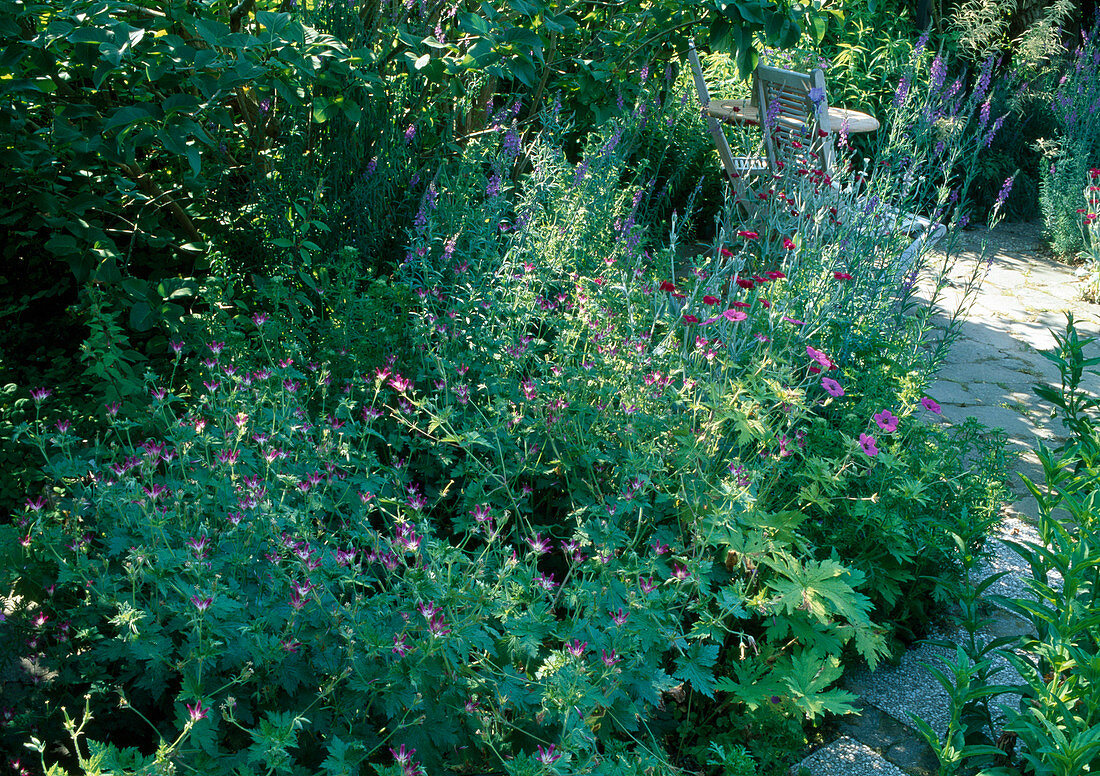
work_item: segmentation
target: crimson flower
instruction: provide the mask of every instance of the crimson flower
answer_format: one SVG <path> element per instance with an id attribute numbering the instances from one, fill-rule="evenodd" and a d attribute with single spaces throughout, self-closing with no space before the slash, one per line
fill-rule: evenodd
<path id="1" fill-rule="evenodd" d="M 774 280 L 786 278 L 785 272 L 777 271 L 767 271 L 765 274 L 769 279 Z"/>
<path id="2" fill-rule="evenodd" d="M 689 314 L 685 314 L 682 319 L 685 324 L 699 324 L 699 319 L 695 315 Z"/>
<path id="3" fill-rule="evenodd" d="M 667 280 L 661 282 L 660 287 L 660 291 L 673 292 L 677 291 L 674 284 Z"/>
<path id="4" fill-rule="evenodd" d="M 853 276 L 848 273 L 844 272 L 834 272 L 835 279 L 840 280 L 851 280 Z"/>
<path id="5" fill-rule="evenodd" d="M 796 246 L 794 242 L 788 237 L 784 237 L 782 241 L 782 244 L 785 250 L 794 250 Z"/>
<path id="6" fill-rule="evenodd" d="M 703 297 L 703 302 L 708 305 L 716 305 L 720 302 L 719 298 L 711 295 L 707 295 Z"/>
<path id="7" fill-rule="evenodd" d="M 736 283 L 738 286 L 744 289 L 749 290 L 753 289 L 755 284 L 751 279 L 745 278 L 737 278 Z"/>
<path id="8" fill-rule="evenodd" d="M 739 230 L 737 233 L 739 237 L 747 239 L 759 239 L 759 235 L 756 231 Z"/>

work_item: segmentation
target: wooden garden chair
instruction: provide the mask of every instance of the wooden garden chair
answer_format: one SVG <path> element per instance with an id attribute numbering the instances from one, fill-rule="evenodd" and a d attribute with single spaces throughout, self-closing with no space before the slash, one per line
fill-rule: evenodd
<path id="1" fill-rule="evenodd" d="M 824 198 L 815 197 L 830 207 L 843 208 L 850 217 L 874 217 L 874 228 L 882 233 L 916 235 L 900 256 L 900 265 L 908 267 L 922 251 L 930 248 L 946 234 L 945 226 L 919 214 L 905 212 L 886 203 L 869 207 L 854 187 L 843 191 L 837 183 L 836 155 L 824 74 L 820 68 L 806 74 L 760 65 L 754 75 L 754 98 L 762 120 L 766 158 L 770 171 L 778 178 L 788 166 L 793 167 L 785 173 L 803 176 L 805 186 L 815 187 Z"/>
<path id="2" fill-rule="evenodd" d="M 731 148 L 720 121 L 708 112 L 711 102 L 709 90 L 705 80 L 697 50 L 692 41 L 689 45 L 688 55 L 703 116 L 716 147 L 724 170 L 737 196 L 737 201 L 749 215 L 753 215 L 758 212 L 761 203 L 757 192 L 753 187 L 754 179 L 761 178 L 769 174 L 769 166 L 766 158 L 762 156 L 735 156 Z"/>

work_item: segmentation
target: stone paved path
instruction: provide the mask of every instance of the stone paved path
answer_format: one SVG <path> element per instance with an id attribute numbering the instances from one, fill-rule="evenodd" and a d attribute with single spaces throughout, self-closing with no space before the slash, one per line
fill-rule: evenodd
<path id="1" fill-rule="evenodd" d="M 1017 455 L 1016 470 L 1034 481 L 1042 482 L 1042 470 L 1033 449 L 1038 441 L 1054 446 L 1065 438 L 1059 420 L 1050 418 L 1049 407 L 1032 392 L 1034 384 L 1059 384 L 1058 368 L 1039 353 L 1055 347 L 1052 331 L 1064 332 L 1067 311 L 1073 312 L 1081 336 L 1100 336 L 1100 307 L 1079 299 L 1080 282 L 1072 269 L 1043 255 L 1038 224 L 1002 224 L 992 231 L 976 230 L 961 235 L 948 249 L 956 259 L 944 302 L 949 307 L 961 294 L 962 283 L 977 263 L 990 257 L 980 251 L 987 241 L 993 257 L 986 280 L 962 323 L 960 333 L 928 394 L 942 405 L 944 422 L 961 422 L 971 415 L 987 426 L 1004 428 L 1010 451 Z M 912 729 L 912 716 L 918 715 L 940 731 L 946 726 L 947 697 L 922 662 L 931 662 L 937 649 L 924 644 L 907 652 L 897 666 L 886 666 L 873 673 L 860 671 L 846 678 L 846 688 L 859 695 L 862 715 L 845 717 L 838 724 L 843 737 L 811 754 L 790 772 L 803 776 L 846 776 L 887 775 L 936 776 L 937 760 Z M 998 538 L 1037 539 L 1033 526 L 1037 513 L 1035 502 L 1018 476 L 1013 478 L 1014 502 L 1006 507 Z M 1010 595 L 1019 594 L 1030 571 L 1001 541 L 995 541 L 990 570 L 1011 572 L 991 592 Z M 995 618 L 992 635 L 1018 635 L 1027 626 L 1003 610 Z M 1087 375 L 1084 384 L 1088 391 L 1100 395 L 1100 376 Z M 1012 670 L 1007 668 L 995 680 L 1012 685 Z"/>

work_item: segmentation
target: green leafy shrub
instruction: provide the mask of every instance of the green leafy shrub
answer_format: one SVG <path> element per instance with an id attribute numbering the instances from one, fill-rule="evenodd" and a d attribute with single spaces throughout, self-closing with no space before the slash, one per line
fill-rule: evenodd
<path id="1" fill-rule="evenodd" d="M 892 630 L 928 616 L 890 600 L 890 592 L 927 572 L 944 581 L 953 573 L 949 546 L 917 543 L 898 527 L 903 519 L 873 506 L 925 500 L 919 537 L 955 526 L 964 508 L 989 509 L 988 477 L 916 416 L 931 363 L 916 357 L 930 316 L 913 318 L 898 253 L 905 243 L 856 218 L 837 227 L 829 221 L 831 188 L 800 188 L 810 218 L 794 228 L 780 216 L 760 232 L 741 228 L 689 263 L 639 216 L 659 195 L 629 165 L 644 116 L 635 112 L 590 135 L 580 163 L 570 162 L 552 116 L 526 145 L 509 123 L 469 141 L 458 158 L 428 175 L 400 270 L 367 300 L 354 294 L 355 248 L 303 268 L 302 287 L 271 281 L 250 297 L 266 307 L 247 309 L 229 280 L 226 299 L 174 353 L 171 377 L 146 376 L 151 402 L 144 412 L 107 406 L 105 435 L 87 444 L 36 390 L 36 416 L 16 433 L 39 449 L 50 497 L 31 494 L 15 525 L 12 563 L 3 567 L 15 594 L 2 637 L 32 668 L 16 732 L 36 728 L 44 759 L 69 769 L 99 767 L 134 772 L 174 763 L 218 773 L 243 768 L 336 773 L 373 766 L 382 773 L 493 767 L 512 773 L 677 770 L 672 752 L 705 766 L 785 768 L 774 742 L 799 740 L 801 726 L 851 709 L 850 696 L 832 686 L 852 657 L 877 664 Z M 731 715 L 744 716 L 746 740 L 723 740 L 723 755 L 684 734 Z M 878 542 L 894 552 L 889 565 L 860 547 Z M 531 172 L 512 179 L 521 153 Z M 866 250 L 882 261 L 855 261 Z"/>
<path id="2" fill-rule="evenodd" d="M 1046 233 L 1055 254 L 1074 258 L 1083 248 L 1081 225 L 1081 182 L 1087 180 L 1089 168 L 1100 167 L 1100 86 L 1094 76 L 1100 61 L 1100 32 L 1096 26 L 1083 34 L 1082 40 L 1069 59 L 1053 92 L 1051 106 L 1056 120 L 1057 135 L 1046 143 L 1041 188 L 1041 203 Z"/>

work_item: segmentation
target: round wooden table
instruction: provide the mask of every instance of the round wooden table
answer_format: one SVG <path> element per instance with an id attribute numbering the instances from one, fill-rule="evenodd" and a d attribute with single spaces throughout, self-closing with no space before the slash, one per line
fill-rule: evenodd
<path id="1" fill-rule="evenodd" d="M 736 124 L 759 124 L 759 108 L 746 99 L 728 99 L 726 100 L 712 100 L 706 110 L 707 114 L 724 121 Z M 846 123 L 848 133 L 863 133 L 877 131 L 881 126 L 878 120 L 868 114 L 845 108 L 830 106 L 828 112 L 831 128 L 834 133 L 839 133 Z"/>

